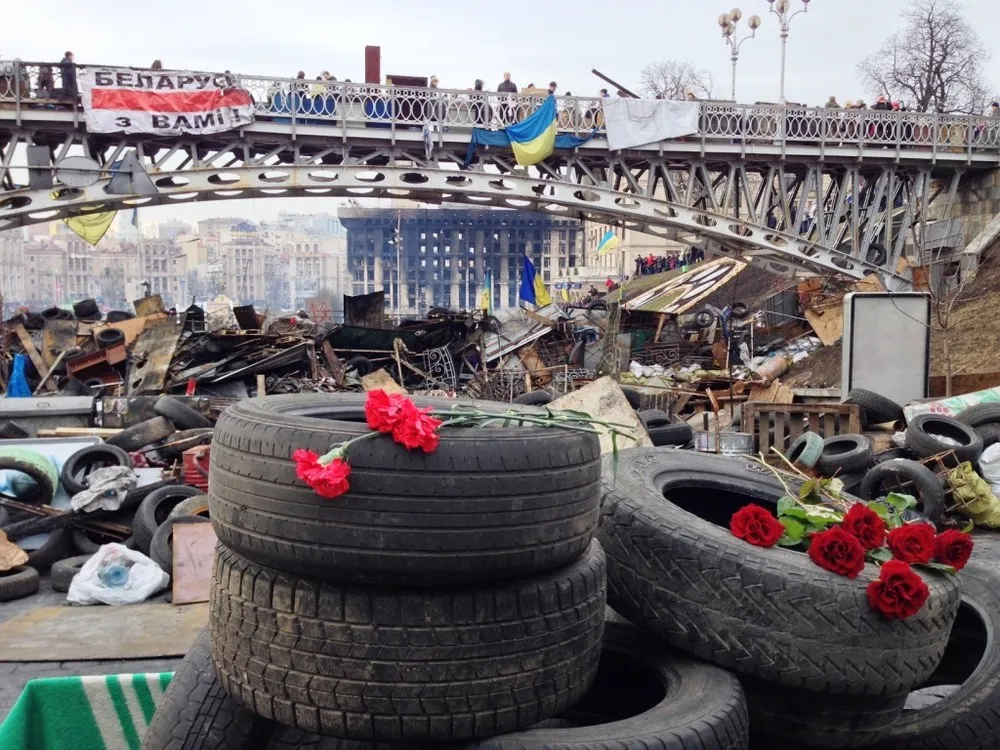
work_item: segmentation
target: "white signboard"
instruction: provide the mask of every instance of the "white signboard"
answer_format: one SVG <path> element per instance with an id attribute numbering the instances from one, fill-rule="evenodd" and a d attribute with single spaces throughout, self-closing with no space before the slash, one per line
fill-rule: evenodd
<path id="1" fill-rule="evenodd" d="M 88 131 L 100 133 L 126 133 L 171 136 L 185 134 L 207 134 L 223 132 L 247 125 L 253 121 L 253 102 L 248 91 L 236 87 L 233 78 L 223 74 L 210 74 L 181 71 L 162 71 L 91 67 L 79 69 L 78 82 Z"/>

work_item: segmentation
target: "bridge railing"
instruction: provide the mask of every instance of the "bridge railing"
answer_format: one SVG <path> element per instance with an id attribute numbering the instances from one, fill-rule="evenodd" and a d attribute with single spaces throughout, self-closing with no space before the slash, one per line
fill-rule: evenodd
<path id="1" fill-rule="evenodd" d="M 875 110 L 811 108 L 801 106 L 701 101 L 698 133 L 683 140 L 751 146 L 766 144 L 807 145 L 831 148 L 919 149 L 940 152 L 1000 152 L 1000 118 Z M 476 127 L 499 129 L 523 119 L 542 103 L 544 96 L 480 91 L 419 88 L 336 81 L 226 74 L 230 81 L 251 94 L 257 118 L 296 125 L 341 125 L 381 128 L 419 129 L 427 125 L 459 130 Z M 0 110 L 12 108 L 18 113 L 48 108 L 71 109 L 78 98 L 63 85 L 59 64 L 0 61 Z M 558 130 L 582 135 L 596 131 L 599 137 L 606 131 L 602 98 L 557 96 Z"/>

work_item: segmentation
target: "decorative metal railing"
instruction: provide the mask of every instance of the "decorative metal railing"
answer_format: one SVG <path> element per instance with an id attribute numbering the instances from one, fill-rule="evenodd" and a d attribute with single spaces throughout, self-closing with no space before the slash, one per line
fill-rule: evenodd
<path id="1" fill-rule="evenodd" d="M 765 144 L 863 149 L 921 149 L 944 153 L 963 152 L 982 158 L 1000 150 L 1000 118 L 871 110 L 811 108 L 788 105 L 748 105 L 707 101 L 700 104 L 700 133 L 685 140 L 749 146 Z M 459 131 L 476 127 L 499 129 L 525 118 L 544 100 L 536 95 L 389 86 L 346 82 L 252 76 L 226 73 L 220 75 L 251 94 L 257 118 L 296 125 L 347 126 L 411 129 L 430 124 Z M 59 64 L 0 61 L 0 111 L 13 109 L 16 114 L 48 108 L 74 110 L 79 106 L 74 92 L 65 90 Z M 584 134 L 605 129 L 602 98 L 558 96 L 559 131 Z"/>

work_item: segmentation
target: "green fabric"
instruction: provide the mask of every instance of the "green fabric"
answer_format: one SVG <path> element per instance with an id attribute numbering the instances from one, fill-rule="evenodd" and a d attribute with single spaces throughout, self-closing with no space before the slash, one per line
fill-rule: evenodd
<path id="1" fill-rule="evenodd" d="M 0 726 L 0 747 L 4 750 L 140 750 L 141 740 L 172 677 L 171 673 L 47 678 L 29 681 L 7 718 Z"/>
<path id="2" fill-rule="evenodd" d="M 976 526 L 991 528 L 1000 528 L 1000 500 L 992 492 L 991 485 L 979 475 L 970 462 L 965 462 L 948 473 L 948 480 L 958 511 L 972 520 Z"/>

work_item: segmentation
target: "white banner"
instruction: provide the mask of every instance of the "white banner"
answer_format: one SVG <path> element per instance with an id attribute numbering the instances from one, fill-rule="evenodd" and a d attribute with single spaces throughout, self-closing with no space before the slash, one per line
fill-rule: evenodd
<path id="1" fill-rule="evenodd" d="M 162 135 L 201 134 L 219 133 L 247 125 L 253 121 L 254 109 L 250 93 L 237 87 L 235 80 L 223 74 L 209 74 L 180 71 L 162 71 L 110 68 L 81 68 L 78 72 L 78 80 L 88 131 L 102 133 L 128 133 Z"/>
<path id="2" fill-rule="evenodd" d="M 661 141 L 697 134 L 699 130 L 699 106 L 698 102 L 618 98 L 602 99 L 609 149 L 613 151 L 638 147 L 657 143 Z"/>

